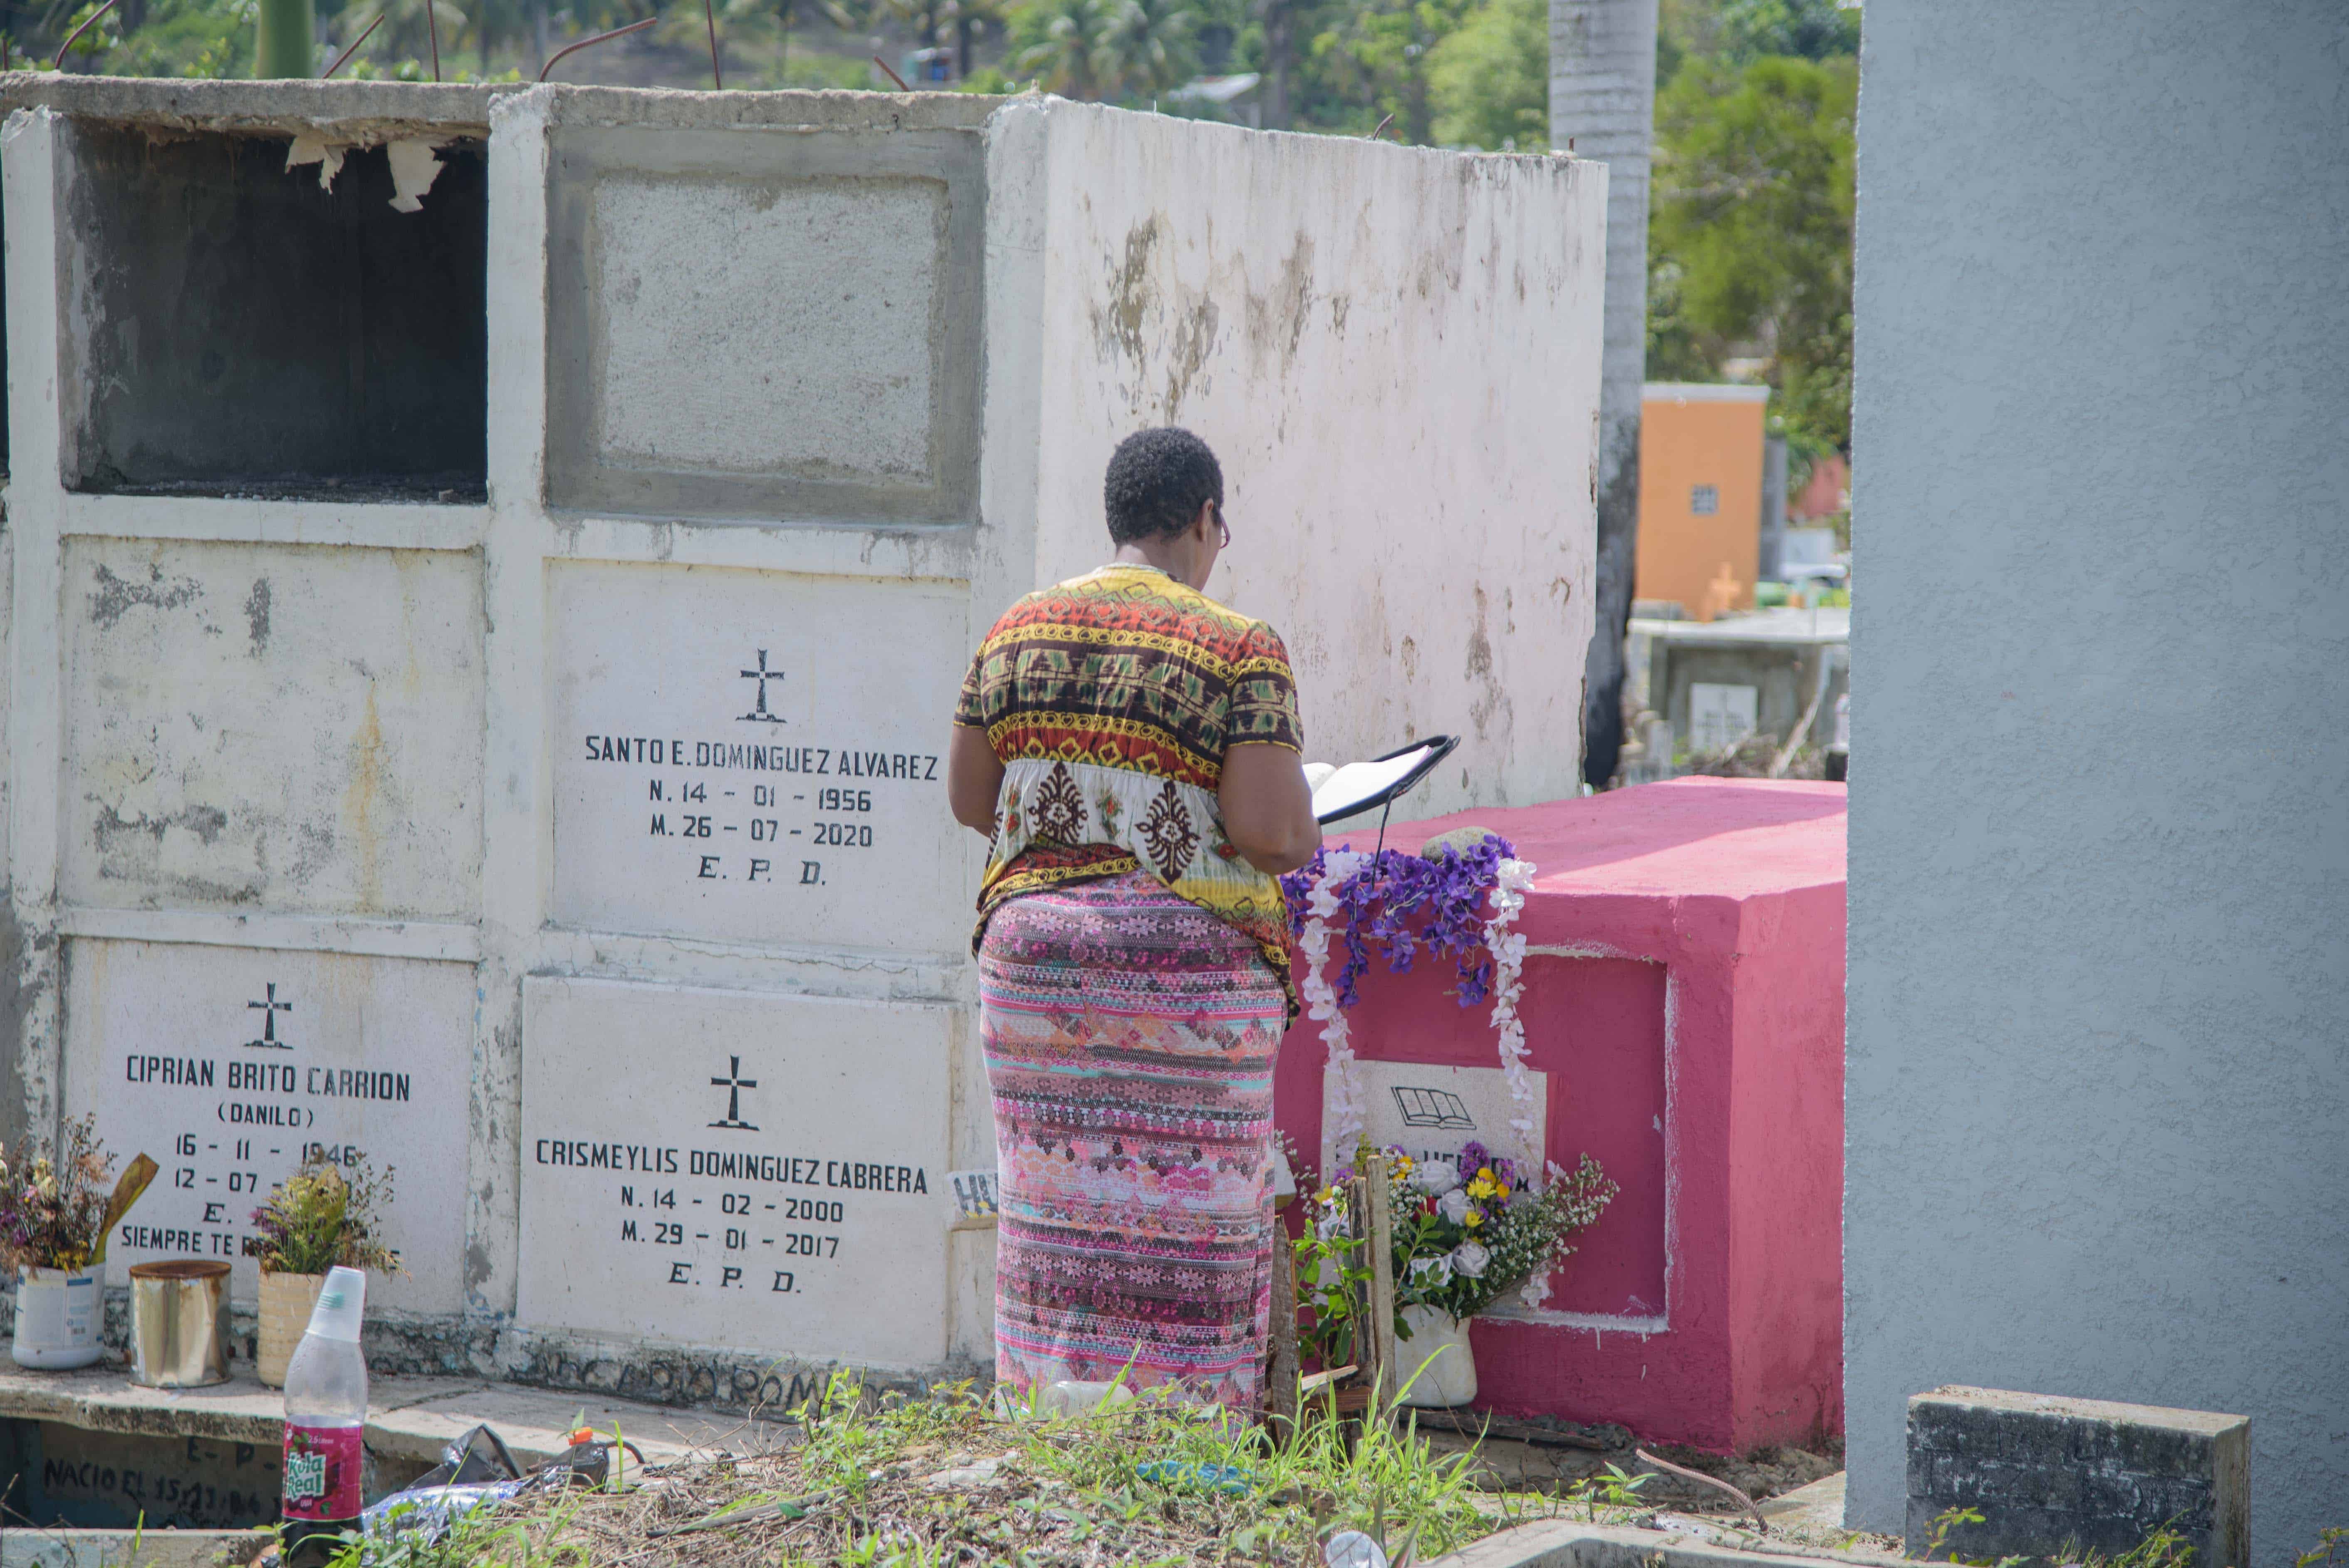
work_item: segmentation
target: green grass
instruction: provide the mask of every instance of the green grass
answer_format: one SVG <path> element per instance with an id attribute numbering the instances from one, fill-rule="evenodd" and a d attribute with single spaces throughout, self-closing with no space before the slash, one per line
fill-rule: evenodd
<path id="1" fill-rule="evenodd" d="M 1001 1415 L 966 1385 L 912 1398 L 873 1394 L 844 1374 L 796 1414 L 797 1429 L 770 1451 L 634 1471 L 627 1491 L 537 1497 L 460 1524 L 436 1542 L 346 1553 L 334 1568 L 570 1568 L 626 1562 L 633 1568 L 686 1565 L 851 1564 L 873 1568 L 978 1563 L 1020 1568 L 1096 1568 L 1102 1564 L 1319 1563 L 1319 1542 L 1337 1529 L 1358 1528 L 1422 1562 L 1526 1517 L 1614 1517 L 1639 1501 L 1619 1478 L 1605 1477 L 1568 1497 L 1480 1491 L 1474 1452 L 1441 1452 L 1408 1423 L 1342 1422 L 1309 1408 L 1286 1445 L 1199 1408 L 1144 1398 L 1069 1418 Z"/>

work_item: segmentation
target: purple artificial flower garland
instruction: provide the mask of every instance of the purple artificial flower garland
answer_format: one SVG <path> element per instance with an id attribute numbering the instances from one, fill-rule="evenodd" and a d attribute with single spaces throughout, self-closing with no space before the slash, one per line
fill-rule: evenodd
<path id="1" fill-rule="evenodd" d="M 1371 944 L 1380 946 L 1392 974 L 1409 973 L 1423 942 L 1432 952 L 1453 956 L 1459 981 L 1458 1006 L 1468 1008 L 1485 1000 L 1493 977 L 1493 959 L 1485 945 L 1485 898 L 1496 882 L 1498 863 L 1516 857 L 1513 844 L 1489 833 L 1464 854 L 1447 843 L 1432 858 L 1396 850 L 1380 850 L 1333 890 L 1344 914 L 1347 959 L 1332 987 L 1340 1006 L 1351 1009 L 1359 1001 L 1358 982 L 1369 967 Z M 1325 848 L 1304 867 L 1280 877 L 1292 936 L 1302 934 L 1308 916 L 1308 896 L 1327 871 Z"/>

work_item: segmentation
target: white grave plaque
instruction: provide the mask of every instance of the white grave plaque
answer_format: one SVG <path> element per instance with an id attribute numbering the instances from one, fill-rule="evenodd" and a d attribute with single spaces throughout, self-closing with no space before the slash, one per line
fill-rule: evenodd
<path id="1" fill-rule="evenodd" d="M 1758 720 L 1758 692 L 1755 686 L 1700 682 L 1691 684 L 1691 745 L 1698 752 L 1719 751 L 1735 744 L 1754 732 Z"/>
<path id="2" fill-rule="evenodd" d="M 78 939 L 70 945 L 66 1105 L 69 1116 L 96 1111 L 99 1131 L 121 1165 L 143 1151 L 161 1171 L 109 1239 L 108 1269 L 117 1284 L 129 1264 L 187 1256 L 233 1258 L 232 1291 L 241 1300 L 257 1296 L 257 1265 L 243 1251 L 257 1233 L 251 1214 L 312 1149 L 342 1164 L 357 1157 L 395 1174 L 383 1238 L 400 1253 L 405 1276 L 370 1280 L 369 1305 L 430 1312 L 461 1310 L 467 1101 L 476 977 L 471 965 L 308 953 Z"/>
<path id="3" fill-rule="evenodd" d="M 566 925 L 759 942 L 959 951 L 968 938 L 972 890 L 965 887 L 966 831 L 953 820 L 947 800 L 943 753 L 966 663 L 964 591 L 957 585 L 826 578 L 700 568 L 564 563 L 552 571 L 554 918 Z"/>
<path id="4" fill-rule="evenodd" d="M 525 981 L 519 1317 L 526 1326 L 736 1348 L 813 1360 L 847 1359 L 911 1367 L 936 1363 L 946 1353 L 948 1233 L 959 1212 L 947 1175 L 953 1044 L 959 1012 L 949 1006 L 678 988 L 616 982 L 536 978 Z"/>
<path id="5" fill-rule="evenodd" d="M 1518 1158 L 1511 1120 L 1516 1112 L 1505 1073 L 1498 1068 L 1469 1068 L 1357 1059 L 1352 1071 L 1364 1106 L 1364 1135 L 1379 1147 L 1399 1146 L 1416 1160 L 1454 1160 L 1467 1142 L 1478 1141 L 1495 1153 Z M 1324 1082 L 1322 1176 L 1352 1161 L 1352 1150 L 1337 1150 L 1330 1141 L 1333 1121 Z M 1536 1147 L 1546 1148 L 1547 1074 L 1532 1070 Z"/>

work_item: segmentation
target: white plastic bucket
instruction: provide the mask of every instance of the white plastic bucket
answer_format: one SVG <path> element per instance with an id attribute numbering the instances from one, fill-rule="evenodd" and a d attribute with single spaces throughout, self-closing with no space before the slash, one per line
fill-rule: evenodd
<path id="1" fill-rule="evenodd" d="M 12 1357 L 20 1367 L 41 1369 L 64 1369 L 90 1366 L 102 1357 L 102 1268 L 92 1267 L 75 1272 L 28 1266 L 21 1271 L 16 1294 Z"/>
<path id="2" fill-rule="evenodd" d="M 1475 1398 L 1478 1387 L 1467 1323 L 1437 1309 L 1422 1305 L 1406 1305 L 1402 1315 L 1412 1330 L 1411 1338 L 1396 1340 L 1399 1383 L 1409 1382 L 1395 1398 L 1401 1405 L 1422 1408 L 1447 1408 L 1466 1405 Z"/>

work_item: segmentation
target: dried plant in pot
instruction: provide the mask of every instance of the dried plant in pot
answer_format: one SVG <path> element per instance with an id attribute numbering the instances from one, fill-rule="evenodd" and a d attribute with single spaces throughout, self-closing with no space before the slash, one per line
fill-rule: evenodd
<path id="1" fill-rule="evenodd" d="M 259 1330 L 256 1356 L 258 1379 L 269 1387 L 283 1387 L 288 1364 L 303 1336 L 328 1270 L 338 1265 L 386 1274 L 401 1272 L 397 1254 L 380 1240 L 381 1213 L 392 1201 L 393 1167 L 378 1173 L 362 1159 L 345 1170 L 314 1154 L 252 1214 L 260 1235 L 245 1243 L 260 1263 Z"/>
<path id="2" fill-rule="evenodd" d="M 0 1262 L 17 1284 L 11 1355 L 20 1366 L 45 1370 L 88 1367 L 102 1357 L 102 1276 L 107 1240 L 114 1226 L 145 1190 L 159 1168 L 142 1153 L 109 1190 L 112 1163 L 91 1115 L 66 1121 L 56 1147 L 23 1145 L 13 1154 L 0 1147 Z"/>

